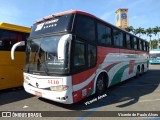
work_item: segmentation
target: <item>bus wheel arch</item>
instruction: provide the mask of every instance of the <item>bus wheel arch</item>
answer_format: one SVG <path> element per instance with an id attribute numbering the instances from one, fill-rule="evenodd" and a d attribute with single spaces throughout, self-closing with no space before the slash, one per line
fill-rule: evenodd
<path id="1" fill-rule="evenodd" d="M 140 65 L 138 65 L 136 69 L 136 77 L 137 79 L 140 75 Z"/>
<path id="2" fill-rule="evenodd" d="M 101 94 L 107 89 L 108 85 L 108 79 L 109 81 L 108 73 L 106 71 L 103 71 L 99 72 L 96 76 L 94 83 L 94 93 L 98 95 L 99 94 Z M 98 87 L 102 86 L 100 87 L 104 86 L 103 87 L 102 89 L 98 88 Z"/>

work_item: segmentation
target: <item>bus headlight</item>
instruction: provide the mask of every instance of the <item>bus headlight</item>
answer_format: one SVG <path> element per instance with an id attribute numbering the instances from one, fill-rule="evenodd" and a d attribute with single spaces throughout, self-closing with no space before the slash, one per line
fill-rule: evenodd
<path id="1" fill-rule="evenodd" d="M 28 80 L 24 79 L 24 83 L 28 84 Z"/>
<path id="2" fill-rule="evenodd" d="M 53 91 L 66 91 L 69 87 L 65 85 L 61 85 L 59 86 L 52 86 L 49 88 Z"/>

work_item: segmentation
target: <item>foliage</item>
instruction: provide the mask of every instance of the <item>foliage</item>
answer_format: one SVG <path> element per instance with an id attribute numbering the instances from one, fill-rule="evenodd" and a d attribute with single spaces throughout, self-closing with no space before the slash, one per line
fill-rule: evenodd
<path id="1" fill-rule="evenodd" d="M 160 31 L 160 27 L 156 26 L 157 27 L 145 29 L 140 27 L 139 28 L 135 28 L 132 26 L 127 26 L 129 27 L 125 28 L 125 30 L 134 34 L 134 35 L 138 35 L 140 37 L 142 35 L 146 35 L 150 37 L 150 48 L 152 49 L 157 48 L 159 42 L 160 45 L 160 40 L 159 35 Z M 158 34 L 158 39 L 156 40 L 157 39 L 153 40 L 151 39 L 153 35 L 157 36 Z"/>

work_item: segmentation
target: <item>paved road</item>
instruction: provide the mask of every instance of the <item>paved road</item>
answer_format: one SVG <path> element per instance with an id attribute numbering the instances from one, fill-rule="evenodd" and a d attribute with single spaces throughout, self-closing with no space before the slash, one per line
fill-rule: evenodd
<path id="1" fill-rule="evenodd" d="M 149 67 L 149 71 L 139 78 L 138 79 L 134 78 L 119 84 L 110 88 L 109 88 L 107 92 L 103 94 L 104 96 L 103 98 L 99 99 L 98 100 L 99 96 L 92 96 L 76 104 L 70 105 L 66 105 L 58 103 L 41 98 L 31 95 L 27 93 L 23 89 L 13 90 L 6 90 L 0 91 L 0 111 L 65 111 L 82 110 L 86 112 L 80 113 L 79 112 L 79 117 L 57 118 L 58 119 L 75 119 L 79 120 L 86 119 L 97 119 L 89 116 L 94 116 L 97 112 L 98 111 L 160 111 L 160 65 L 150 65 Z M 86 102 L 90 102 L 91 103 L 86 105 Z M 69 113 L 72 115 L 75 113 L 71 112 Z M 117 119 L 125 119 L 123 118 L 116 118 Z M 61 114 L 67 114 L 62 112 L 61 112 Z M 106 118 L 102 118 L 100 119 L 104 119 Z M 110 118 L 110 119 L 114 119 L 114 118 Z M 134 118 L 130 118 L 128 119 L 132 119 Z M 147 118 L 143 118 L 141 119 L 145 119 Z M 88 118 L 83 118 L 86 117 Z M 41 118 L 44 119 L 46 118 Z M 49 118 L 52 119 L 54 118 Z"/>

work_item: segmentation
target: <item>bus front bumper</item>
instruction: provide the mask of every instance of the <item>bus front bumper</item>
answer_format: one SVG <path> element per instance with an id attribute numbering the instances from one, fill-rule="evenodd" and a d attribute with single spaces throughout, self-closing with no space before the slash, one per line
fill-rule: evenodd
<path id="1" fill-rule="evenodd" d="M 72 104 L 73 102 L 73 100 L 72 93 L 71 93 L 67 91 L 63 91 L 59 92 L 55 91 L 47 90 L 36 88 L 27 84 L 28 83 L 23 83 L 23 84 L 25 91 L 31 94 L 35 95 L 39 97 L 45 98 L 56 102 L 67 104 Z"/>

